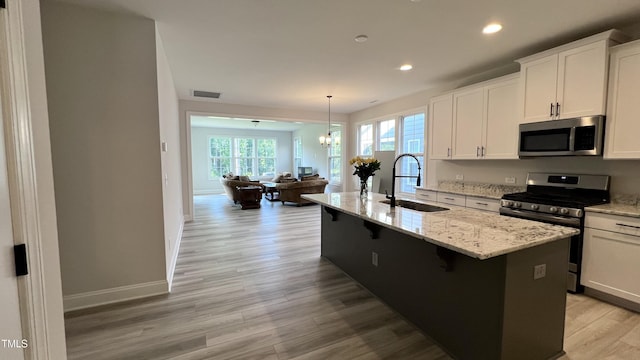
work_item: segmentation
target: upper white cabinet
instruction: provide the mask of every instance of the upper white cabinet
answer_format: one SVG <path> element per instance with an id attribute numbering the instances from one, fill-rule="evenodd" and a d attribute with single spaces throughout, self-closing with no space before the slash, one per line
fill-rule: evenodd
<path id="1" fill-rule="evenodd" d="M 475 159 L 481 156 L 482 133 L 482 129 L 484 121 L 484 87 L 472 87 L 471 89 L 454 92 L 453 99 L 453 132 L 452 159 Z"/>
<path id="2" fill-rule="evenodd" d="M 517 159 L 517 74 L 503 77 L 455 91 L 453 95 L 453 126 L 452 159 Z"/>
<path id="3" fill-rule="evenodd" d="M 434 159 L 451 159 L 453 108 L 453 94 L 450 93 L 430 99 L 429 116 L 430 127 L 428 144 L 430 144 L 429 158 Z"/>
<path id="4" fill-rule="evenodd" d="M 518 60 L 521 65 L 520 82 L 521 110 L 520 122 L 524 123 L 605 114 L 609 47 L 626 39 L 622 34 L 614 30 L 610 30 L 578 41 Z"/>
<path id="5" fill-rule="evenodd" d="M 610 77 L 605 136 L 604 158 L 615 159 L 640 159 L 640 141 L 637 140 L 640 133 L 640 40 L 633 42 L 617 46 L 611 49 Z"/>

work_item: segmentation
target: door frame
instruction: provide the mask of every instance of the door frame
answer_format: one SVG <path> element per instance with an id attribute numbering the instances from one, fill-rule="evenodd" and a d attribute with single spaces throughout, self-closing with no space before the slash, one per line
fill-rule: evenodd
<path id="1" fill-rule="evenodd" d="M 8 180 L 14 238 L 16 244 L 23 243 L 27 245 L 27 253 L 30 275 L 17 278 L 22 323 L 23 337 L 28 340 L 28 346 L 25 350 L 25 359 L 53 359 L 57 345 L 51 342 L 49 318 L 52 314 L 47 313 L 47 293 L 43 263 L 48 255 L 43 253 L 43 236 L 41 228 L 41 220 L 40 203 L 38 199 L 32 116 L 31 110 L 33 105 L 29 96 L 29 86 L 27 74 L 26 43 L 25 27 L 33 14 L 35 3 L 30 2 L 26 4 L 22 1 L 8 1 L 5 9 L 0 9 L 0 26 L 3 32 L 0 39 L 0 90 L 2 94 L 3 123 L 5 135 L 5 149 L 0 149 L 6 153 Z"/>

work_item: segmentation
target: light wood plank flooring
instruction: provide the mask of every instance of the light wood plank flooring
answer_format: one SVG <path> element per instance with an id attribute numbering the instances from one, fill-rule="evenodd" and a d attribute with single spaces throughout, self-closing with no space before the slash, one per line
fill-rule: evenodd
<path id="1" fill-rule="evenodd" d="M 185 227 L 171 294 L 127 303 L 74 312 L 66 315 L 67 346 L 69 359 L 378 359 L 450 359 L 447 355 L 421 332 L 319 255 L 319 206 L 284 206 L 279 202 L 262 201 L 262 209 L 241 210 L 221 195 L 195 197 L 195 219 Z M 581 295 L 568 295 L 564 360 L 591 359 L 640 359 L 640 315 Z"/>

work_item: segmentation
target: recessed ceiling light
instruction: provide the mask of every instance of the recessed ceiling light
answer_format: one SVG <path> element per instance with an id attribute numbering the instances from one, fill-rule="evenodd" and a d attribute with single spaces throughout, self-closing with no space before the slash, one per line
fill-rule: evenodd
<path id="1" fill-rule="evenodd" d="M 498 23 L 492 23 L 485 26 L 482 31 L 485 34 L 491 34 L 499 32 L 502 28 L 502 25 Z"/>
<path id="2" fill-rule="evenodd" d="M 402 71 L 407 71 L 412 69 L 413 67 L 413 66 L 409 64 L 405 64 L 399 67 L 401 68 L 398 68 Z"/>
<path id="3" fill-rule="evenodd" d="M 353 39 L 358 43 L 362 43 L 367 41 L 368 40 L 368 36 L 363 34 L 359 35 L 358 35 Z"/>

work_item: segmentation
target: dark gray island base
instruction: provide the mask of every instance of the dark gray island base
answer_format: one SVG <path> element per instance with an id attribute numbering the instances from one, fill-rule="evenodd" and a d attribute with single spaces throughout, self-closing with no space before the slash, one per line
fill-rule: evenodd
<path id="1" fill-rule="evenodd" d="M 554 359 L 564 354 L 563 347 L 569 243 L 568 238 L 549 242 L 481 260 L 434 244 L 424 240 L 345 212 L 322 205 L 321 254 L 422 330 L 455 359 Z M 534 281 L 534 266 L 546 264 L 546 275 Z"/>

